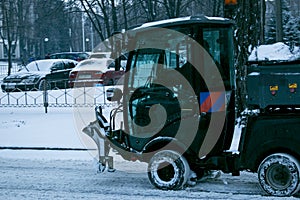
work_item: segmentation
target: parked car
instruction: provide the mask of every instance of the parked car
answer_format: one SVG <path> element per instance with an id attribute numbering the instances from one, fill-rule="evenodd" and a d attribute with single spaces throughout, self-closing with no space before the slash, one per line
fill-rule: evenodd
<path id="1" fill-rule="evenodd" d="M 70 72 L 69 81 L 69 86 L 72 87 L 92 87 L 96 85 L 115 85 L 124 74 L 126 72 L 123 70 L 116 71 L 114 67 L 114 60 L 109 58 L 103 58 L 101 59 L 89 59 L 82 61 Z"/>
<path id="2" fill-rule="evenodd" d="M 42 60 L 38 60 L 32 62 L 27 65 L 21 70 L 4 78 L 1 87 L 4 92 L 14 92 L 23 91 L 40 90 L 58 88 L 63 88 L 68 85 L 68 80 L 70 71 L 75 67 L 78 62 L 73 60 L 67 59 L 46 59 Z"/>
<path id="3" fill-rule="evenodd" d="M 111 58 L 111 53 L 109 52 L 92 52 L 89 57 L 89 59 L 94 58 Z M 128 57 L 128 54 L 121 54 L 120 58 L 119 56 L 120 62 L 120 64 L 123 69 L 125 69 Z"/>
<path id="4" fill-rule="evenodd" d="M 89 59 L 92 58 L 110 58 L 111 53 L 109 52 L 94 52 L 89 55 Z"/>
<path id="5" fill-rule="evenodd" d="M 88 53 L 84 52 L 64 52 L 60 53 L 56 53 L 49 55 L 49 58 L 52 59 L 71 59 L 79 62 L 88 58 L 89 58 L 90 55 Z"/>

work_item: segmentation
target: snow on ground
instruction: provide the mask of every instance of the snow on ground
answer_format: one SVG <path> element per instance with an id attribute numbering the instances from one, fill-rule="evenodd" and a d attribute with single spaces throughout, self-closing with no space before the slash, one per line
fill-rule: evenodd
<path id="1" fill-rule="evenodd" d="M 43 107 L 2 107 L 0 114 L 0 148 L 17 148 L 21 147 L 29 148 L 29 150 L 18 151 L 14 150 L 0 150 L 0 157 L 6 157 L 10 158 L 15 157 L 29 159 L 41 158 L 44 159 L 77 159 L 92 160 L 95 154 L 95 151 L 83 151 L 85 149 L 95 149 L 97 146 L 87 146 L 93 142 L 87 143 L 83 140 L 90 139 L 81 132 L 81 130 L 86 124 L 77 125 L 80 122 L 75 113 L 78 111 L 72 108 L 66 108 L 62 107 L 56 108 L 48 107 L 48 113 L 45 113 Z M 30 148 L 35 148 L 62 149 L 78 149 L 82 151 L 46 151 L 30 150 Z M 94 116 L 92 107 L 91 109 L 90 117 Z M 85 123 L 87 123 L 92 120 L 87 119 Z"/>
<path id="2" fill-rule="evenodd" d="M 96 146 L 92 140 L 81 131 L 87 124 L 95 119 L 94 108 L 82 108 L 60 107 L 48 107 L 48 113 L 44 113 L 44 107 L 0 107 L 0 158 L 28 159 L 57 160 L 80 160 L 93 161 L 97 155 Z M 104 109 L 104 114 L 108 115 L 111 107 Z M 115 156 L 117 161 L 123 161 L 120 156 Z M 22 147 L 25 150 L 15 150 Z"/>
<path id="3" fill-rule="evenodd" d="M 200 183 L 197 186 L 178 191 L 164 191 L 155 189 L 149 183 L 146 173 L 129 173 L 118 171 L 111 173 L 97 174 L 89 163 L 85 161 L 63 160 L 65 161 L 53 160 L 33 160 L 29 162 L 28 160 L 2 159 L 0 161 L 1 168 L 0 175 L 0 199 L 18 200 L 23 199 L 84 199 L 104 199 L 111 200 L 115 199 L 130 200 L 134 199 L 153 200 L 172 200 L 203 199 L 242 200 L 246 199 L 259 200 L 269 200 L 274 199 L 278 200 L 293 199 L 297 198 L 279 198 L 262 196 L 259 192 L 259 189 L 253 174 L 243 174 L 243 179 L 226 175 L 225 174 L 223 179 L 208 180 Z M 135 162 L 130 166 L 136 167 Z M 223 180 L 227 180 L 227 184 L 224 184 Z"/>
<path id="4" fill-rule="evenodd" d="M 174 199 L 252 199 L 256 200 L 265 199 L 297 199 L 295 198 L 279 198 L 264 196 L 263 191 L 259 187 L 256 174 L 244 172 L 238 177 L 234 177 L 229 174 L 222 174 L 221 178 L 202 181 L 194 187 L 189 187 L 179 191 L 162 191 L 154 188 L 149 182 L 146 172 L 147 166 L 145 163 L 124 161 L 120 156 L 114 156 L 115 160 L 114 164 L 117 171 L 113 173 L 106 172 L 102 174 L 97 173 L 97 162 L 92 151 L 26 150 L 16 150 L 2 149 L 0 152 L 0 199 L 97 199 L 141 199 L 145 200 Z M 87 148 L 86 143 L 82 139 L 81 129 L 83 125 L 78 126 L 79 118 L 76 118 L 76 109 L 70 108 L 49 108 L 48 113 L 44 113 L 44 108 L 0 108 L 0 147 L 36 147 L 59 148 Z M 104 110 L 107 115 L 109 108 Z M 93 118 L 93 114 L 89 117 Z"/>
<path id="5" fill-rule="evenodd" d="M 281 42 L 278 42 L 278 43 L 267 45 L 262 45 L 254 49 L 251 53 L 248 60 L 250 61 L 254 61 L 258 60 L 262 61 L 271 60 L 291 60 L 300 59 L 300 49 L 299 47 L 295 47 L 292 52 L 290 51 L 289 46 Z"/>
<path id="6" fill-rule="evenodd" d="M 43 107 L 38 108 L 32 107 L 34 108 L 1 108 L 0 119 L 0 125 L 1 135 L 0 146 L 32 147 L 55 147 L 84 148 L 76 136 L 76 132 L 73 120 L 73 110 L 70 108 L 49 108 L 49 112 L 46 114 Z"/>

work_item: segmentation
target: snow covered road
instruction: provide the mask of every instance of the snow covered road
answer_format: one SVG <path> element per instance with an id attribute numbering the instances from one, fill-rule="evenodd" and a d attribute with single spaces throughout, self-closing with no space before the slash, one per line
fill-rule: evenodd
<path id="1" fill-rule="evenodd" d="M 253 199 L 257 200 L 266 199 L 297 199 L 296 197 L 284 198 L 280 198 L 263 196 L 263 193 L 259 187 L 256 176 L 256 174 L 244 173 L 239 177 L 234 177 L 223 174 L 220 178 L 207 180 L 198 184 L 194 187 L 187 188 L 180 191 L 163 191 L 153 188 L 149 182 L 146 173 L 132 173 L 127 170 L 143 169 L 147 166 L 142 163 L 131 163 L 123 161 L 117 161 L 116 164 L 117 171 L 113 173 L 106 172 L 101 174 L 97 172 L 93 160 L 83 160 L 65 159 L 61 160 L 45 159 L 24 159 L 2 158 L 0 153 L 0 199 L 77 199 L 104 199 L 108 200 L 113 199 L 139 199 L 148 200 L 162 199 L 167 200 L 182 199 Z M 9 154 L 22 154 L 22 152 L 13 151 Z M 13 150 L 4 150 L 8 152 Z"/>
<path id="2" fill-rule="evenodd" d="M 190 187 L 180 191 L 164 191 L 156 189 L 149 183 L 146 171 L 147 165 L 139 162 L 130 162 L 122 160 L 119 156 L 116 156 L 115 164 L 116 172 L 112 173 L 106 172 L 102 174 L 98 173 L 92 155 L 86 151 L 20 150 L 16 150 L 0 149 L 0 199 L 12 200 L 17 199 L 28 200 L 43 199 L 89 199 L 103 199 L 107 200 L 114 199 L 130 199 L 157 200 L 162 199 L 166 200 L 201 199 L 250 199 L 259 200 L 264 199 L 268 200 L 273 199 L 279 200 L 284 199 L 299 199 L 296 197 L 284 198 L 280 198 L 265 196 L 263 192 L 259 187 L 256 174 L 243 172 L 240 177 L 233 177 L 227 174 L 223 174 L 219 179 L 212 179 L 201 182 L 194 187 Z M 48 114 L 43 113 L 43 108 L 1 108 L 0 115 L 0 147 L 33 147 L 62 148 L 87 148 L 79 137 L 81 127 L 74 126 L 78 121 L 74 120 L 73 109 L 69 108 L 50 108 Z"/>

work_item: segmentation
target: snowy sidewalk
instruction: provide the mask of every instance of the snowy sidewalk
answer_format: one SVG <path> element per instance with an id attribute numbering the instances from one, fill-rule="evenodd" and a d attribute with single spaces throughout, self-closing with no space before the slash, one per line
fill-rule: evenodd
<path id="1" fill-rule="evenodd" d="M 97 146 L 87 146 L 83 139 L 89 139 L 81 131 L 84 126 L 84 123 L 88 123 L 92 119 L 87 119 L 81 125 L 79 122 L 78 112 L 76 115 L 77 110 L 73 108 L 49 108 L 49 111 L 46 115 L 43 108 L 35 107 L 33 108 L 0 108 L 0 157 L 21 158 L 70 159 L 92 159 L 92 155 L 87 151 L 83 151 L 86 149 L 95 149 Z M 94 116 L 93 108 L 91 108 L 90 118 Z M 20 148 L 26 150 L 16 150 Z M 59 151 L 60 149 L 65 151 Z"/>

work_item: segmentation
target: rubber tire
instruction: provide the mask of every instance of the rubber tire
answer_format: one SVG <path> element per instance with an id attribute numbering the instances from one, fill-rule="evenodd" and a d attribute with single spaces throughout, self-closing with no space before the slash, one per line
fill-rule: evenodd
<path id="1" fill-rule="evenodd" d="M 283 197 L 284 196 L 291 196 L 298 192 L 300 188 L 299 180 L 300 176 L 300 166 L 299 161 L 292 156 L 284 153 L 277 153 L 267 156 L 261 163 L 258 169 L 258 177 L 259 183 L 261 187 L 264 191 L 270 195 Z"/>
<path id="2" fill-rule="evenodd" d="M 148 176 L 150 183 L 154 186 L 159 189 L 166 190 L 178 190 L 183 188 L 187 182 L 190 174 L 190 168 L 188 163 L 186 159 L 181 155 L 177 152 L 172 150 L 163 150 L 156 153 L 151 159 L 148 165 Z"/>
<path id="3" fill-rule="evenodd" d="M 40 91 L 44 91 L 44 90 L 46 86 L 46 90 L 50 90 L 51 88 L 50 84 L 44 79 L 43 79 L 41 80 L 40 81 L 38 87 L 38 88 Z"/>

